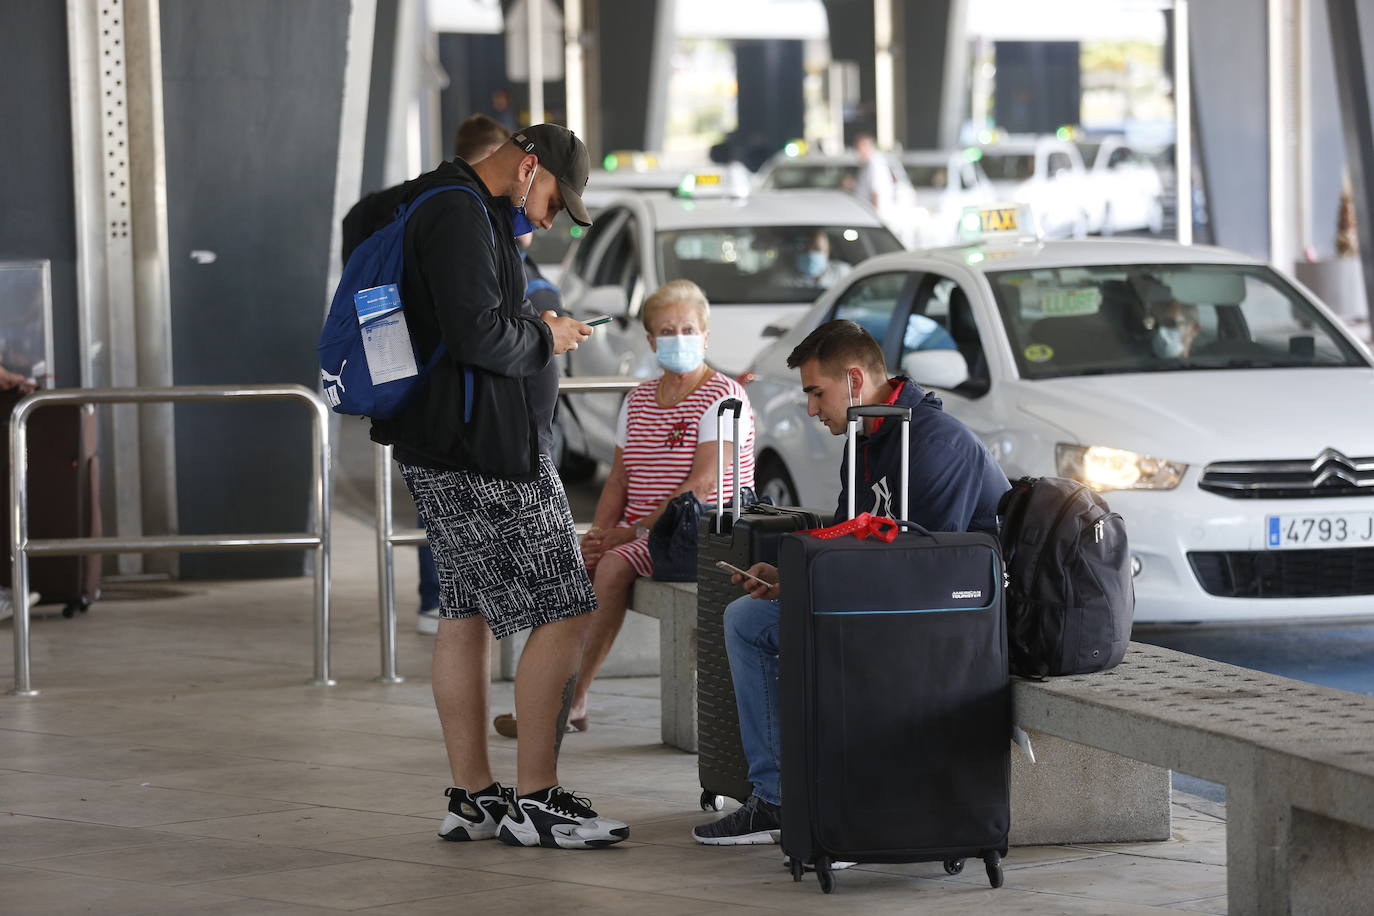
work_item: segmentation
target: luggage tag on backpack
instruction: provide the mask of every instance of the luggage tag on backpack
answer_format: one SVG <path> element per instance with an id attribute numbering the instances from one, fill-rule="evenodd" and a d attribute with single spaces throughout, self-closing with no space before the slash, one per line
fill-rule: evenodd
<path id="1" fill-rule="evenodd" d="M 396 284 L 387 285 L 361 290 L 353 295 L 363 341 L 366 359 L 373 386 L 415 376 L 419 373 L 413 346 Z"/>

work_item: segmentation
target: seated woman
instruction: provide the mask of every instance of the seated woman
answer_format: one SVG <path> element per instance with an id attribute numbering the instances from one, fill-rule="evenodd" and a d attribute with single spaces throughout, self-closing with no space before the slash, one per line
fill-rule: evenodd
<path id="1" fill-rule="evenodd" d="M 587 730 L 587 694 L 622 625 L 635 578 L 653 573 L 647 534 L 673 498 L 690 490 L 703 502 L 716 502 L 717 408 L 725 398 L 740 398 L 744 406 L 741 417 L 741 486 L 753 487 L 753 413 L 743 387 L 732 378 L 711 368 L 703 361 L 709 337 L 709 305 L 700 287 L 688 280 L 677 280 L 662 285 L 644 303 L 640 317 L 664 374 L 641 384 L 627 395 L 619 416 L 614 463 L 597 504 L 594 523 L 582 542 L 583 557 L 592 576 L 599 607 L 593 616 L 569 713 L 569 729 Z M 497 732 L 510 738 L 516 735 L 515 717 L 502 714 L 494 722 Z M 733 491 L 733 468 L 727 460 L 725 494 Z M 724 433 L 729 442 L 733 435 L 733 424 L 727 416 Z"/>

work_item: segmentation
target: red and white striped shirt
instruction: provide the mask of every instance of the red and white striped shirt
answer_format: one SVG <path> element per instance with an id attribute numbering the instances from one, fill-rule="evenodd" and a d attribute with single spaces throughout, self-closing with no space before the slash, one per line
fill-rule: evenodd
<path id="1" fill-rule="evenodd" d="M 742 385 L 725 374 L 716 371 L 679 403 L 667 408 L 658 404 L 658 379 L 644 382 L 629 393 L 619 415 L 616 443 L 621 448 L 628 481 L 624 520 L 633 523 L 655 511 L 689 476 L 698 444 L 717 441 L 717 408 L 724 399 L 734 397 L 744 402 L 741 418 L 741 486 L 754 487 L 754 437 L 752 407 Z M 733 490 L 733 447 L 726 445 L 725 486 L 727 494 Z M 733 423 L 728 415 L 723 430 L 726 443 L 733 441 Z M 704 497 L 709 502 L 717 501 L 714 491 Z"/>

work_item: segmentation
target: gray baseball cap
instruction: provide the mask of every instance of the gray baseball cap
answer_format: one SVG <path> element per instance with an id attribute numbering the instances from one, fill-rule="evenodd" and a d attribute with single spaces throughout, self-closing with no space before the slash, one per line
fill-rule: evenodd
<path id="1" fill-rule="evenodd" d="M 590 157 L 584 143 L 574 133 L 559 125 L 543 123 L 518 130 L 510 140 L 526 153 L 538 156 L 540 165 L 551 173 L 557 180 L 564 203 L 572 219 L 581 226 L 590 226 L 592 221 L 580 196 L 587 182 L 590 166 Z"/>

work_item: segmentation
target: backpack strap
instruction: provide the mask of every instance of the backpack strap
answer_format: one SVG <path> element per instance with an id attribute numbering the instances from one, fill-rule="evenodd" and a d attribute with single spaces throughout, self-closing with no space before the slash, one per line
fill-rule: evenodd
<path id="1" fill-rule="evenodd" d="M 409 219 L 421 205 L 436 195 L 445 191 L 458 190 L 466 192 L 478 201 L 487 217 L 493 250 L 497 247 L 494 223 L 491 214 L 481 196 L 475 189 L 465 185 L 447 185 L 427 189 L 406 205 L 398 215 L 403 221 Z M 471 367 L 463 366 L 464 384 L 464 421 L 469 423 L 472 417 L 475 377 Z M 445 351 L 442 341 L 435 351 L 426 367 L 426 371 L 431 371 L 438 363 Z"/>

